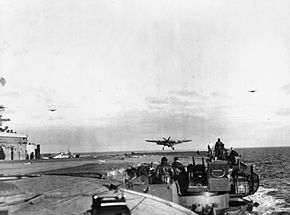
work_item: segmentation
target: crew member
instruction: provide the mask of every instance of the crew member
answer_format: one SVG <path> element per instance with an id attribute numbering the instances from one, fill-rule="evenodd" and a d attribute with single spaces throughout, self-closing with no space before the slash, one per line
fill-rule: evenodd
<path id="1" fill-rule="evenodd" d="M 174 163 L 173 161 L 172 166 L 174 173 L 174 178 L 178 178 L 176 177 L 183 171 L 185 171 L 184 165 L 180 162 L 178 157 L 174 157 Z"/>
<path id="2" fill-rule="evenodd" d="M 159 183 L 163 183 L 168 184 L 172 182 L 173 177 L 174 173 L 172 168 L 168 163 L 168 161 L 166 157 L 162 157 L 161 162 L 161 164 L 156 167 L 156 170 L 155 175 L 158 182 Z"/>
<path id="3" fill-rule="evenodd" d="M 236 151 L 231 148 L 232 149 L 228 157 L 229 163 L 232 165 L 237 165 L 238 163 L 239 155 Z"/>
<path id="4" fill-rule="evenodd" d="M 220 139 L 219 137 L 215 145 L 215 157 L 217 157 L 217 159 L 222 159 L 223 157 L 224 149 L 224 145 L 220 140 Z"/>
<path id="5" fill-rule="evenodd" d="M 208 156 L 210 160 L 212 159 L 213 155 L 213 143 L 210 141 L 208 145 Z"/>
<path id="6" fill-rule="evenodd" d="M 178 157 L 174 157 L 174 163 L 173 161 L 172 166 L 174 173 L 174 181 L 175 179 L 178 183 L 177 184 L 177 188 L 180 195 L 185 194 L 187 190 L 189 182 L 188 179 L 188 174 L 186 173 L 184 165 L 180 162 Z"/>

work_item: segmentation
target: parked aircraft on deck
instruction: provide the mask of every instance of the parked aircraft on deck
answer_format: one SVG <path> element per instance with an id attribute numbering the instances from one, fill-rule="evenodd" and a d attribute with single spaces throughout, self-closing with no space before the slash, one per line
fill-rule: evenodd
<path id="1" fill-rule="evenodd" d="M 78 154 L 80 153 L 74 154 L 68 150 L 67 152 L 61 152 L 57 155 L 52 158 L 57 159 L 73 158 L 77 158 L 81 155 Z"/>

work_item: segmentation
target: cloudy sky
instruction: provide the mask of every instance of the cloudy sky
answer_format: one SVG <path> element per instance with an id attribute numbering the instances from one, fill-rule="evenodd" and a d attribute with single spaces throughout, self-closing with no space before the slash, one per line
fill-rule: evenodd
<path id="1" fill-rule="evenodd" d="M 235 1 L 230 0 L 200 1 L 148 0 L 144 1 L 126 0 L 116 1 L 96 0 L 0 0 L 0 75 L 6 79 L 6 85 L 0 88 L 0 103 L 7 107 L 6 116 L 11 118 L 10 127 L 20 132 L 28 134 L 30 141 L 40 143 L 43 152 L 57 152 L 69 149 L 73 151 L 91 151 L 160 149 L 162 147 L 149 143 L 144 143 L 144 139 L 157 139 L 170 136 L 175 139 L 193 139 L 192 143 L 185 143 L 176 149 L 205 149 L 209 141 L 215 142 L 219 136 L 227 147 L 290 146 L 290 1 L 251 0 Z M 54 113 L 48 110 L 55 107 Z M 252 94 L 249 90 L 258 90 Z"/>

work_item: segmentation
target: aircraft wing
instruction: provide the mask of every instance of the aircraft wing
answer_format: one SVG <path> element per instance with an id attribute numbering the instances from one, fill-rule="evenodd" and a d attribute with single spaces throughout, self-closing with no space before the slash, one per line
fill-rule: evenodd
<path id="1" fill-rule="evenodd" d="M 144 140 L 147 142 L 155 142 L 156 143 L 161 141 L 155 140 Z"/>
<path id="2" fill-rule="evenodd" d="M 185 142 L 191 142 L 193 140 L 177 140 L 177 142 L 176 140 L 174 144 L 179 144 Z"/>
<path id="3" fill-rule="evenodd" d="M 155 140 L 144 140 L 147 142 L 153 142 L 157 144 L 158 145 L 166 145 L 165 141 Z"/>

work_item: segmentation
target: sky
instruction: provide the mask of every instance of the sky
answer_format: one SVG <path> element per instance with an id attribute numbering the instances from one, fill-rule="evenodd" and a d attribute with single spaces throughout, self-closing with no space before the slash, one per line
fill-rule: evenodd
<path id="1" fill-rule="evenodd" d="M 6 107 L 5 116 L 12 120 L 7 125 L 21 133 L 28 134 L 29 141 L 41 144 L 42 152 L 57 152 L 67 150 L 81 152 L 151 150 L 160 150 L 160 146 L 145 142 L 145 139 L 161 139 L 169 136 L 173 139 L 192 139 L 192 143 L 185 143 L 174 148 L 182 150 L 205 150 L 209 141 L 214 142 L 220 137 L 227 147 L 249 147 L 290 146 L 290 1 L 253 0 L 234 1 L 230 0 L 202 1 L 149 0 L 143 1 L 127 0 L 113 1 L 103 0 L 0 0 L 0 76 L 5 78 L 7 83 L 0 88 L 0 102 Z M 257 90 L 253 93 L 248 91 Z"/>

